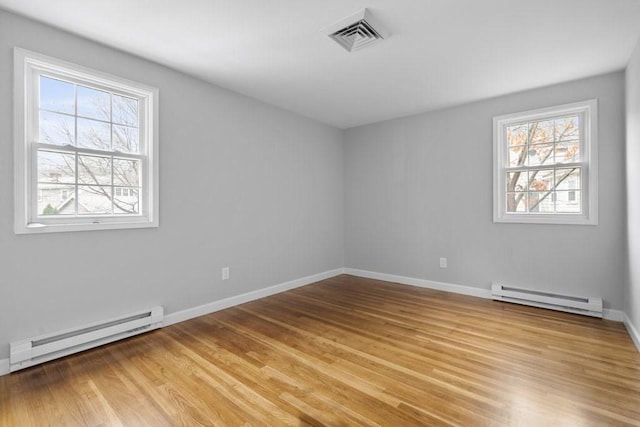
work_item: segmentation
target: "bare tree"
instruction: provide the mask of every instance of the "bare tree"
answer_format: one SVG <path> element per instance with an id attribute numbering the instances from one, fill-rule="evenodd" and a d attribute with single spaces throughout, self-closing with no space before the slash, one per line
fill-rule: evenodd
<path id="1" fill-rule="evenodd" d="M 526 123 L 508 128 L 507 135 L 509 150 L 509 167 L 516 168 L 525 166 L 527 162 L 533 162 L 537 165 L 546 165 L 551 156 L 560 156 L 564 156 L 562 161 L 568 163 L 574 162 L 579 155 L 579 143 L 573 139 L 577 134 L 578 130 L 577 117 L 538 122 Z M 547 169 L 529 169 L 529 174 L 522 170 L 510 173 L 507 183 L 507 212 L 516 212 L 521 202 L 530 211 L 535 211 L 542 202 L 546 199 L 569 177 L 579 168 L 572 167 L 563 170 L 562 175 L 554 177 L 551 181 L 540 179 L 540 174 Z M 524 198 L 529 193 L 538 193 L 538 198 Z M 521 178 L 525 179 L 523 186 Z M 564 144 L 565 140 L 570 143 Z"/>
<path id="2" fill-rule="evenodd" d="M 88 117 L 77 116 L 74 121 L 72 116 L 49 112 L 49 125 L 40 127 L 40 142 L 59 146 L 75 146 L 87 148 L 96 151 L 91 153 L 65 154 L 63 147 L 57 156 L 51 151 L 47 161 L 45 154 L 38 175 L 49 175 L 48 181 L 51 177 L 75 177 L 77 168 L 77 183 L 85 194 L 92 194 L 112 204 L 114 211 L 121 213 L 138 213 L 139 161 L 126 158 L 122 153 L 139 153 L 138 130 L 138 106 L 136 100 L 112 94 L 100 93 L 108 96 L 95 96 L 84 101 L 90 110 Z M 117 195 L 115 191 L 124 192 L 136 197 L 122 197 Z"/>

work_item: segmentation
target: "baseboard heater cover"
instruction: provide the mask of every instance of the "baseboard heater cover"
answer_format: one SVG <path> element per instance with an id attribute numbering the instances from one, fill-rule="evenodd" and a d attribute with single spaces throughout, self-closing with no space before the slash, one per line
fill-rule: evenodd
<path id="1" fill-rule="evenodd" d="M 520 288 L 508 287 L 501 284 L 492 284 L 492 299 L 502 301 L 556 310 L 602 318 L 603 314 L 603 303 L 601 298 L 593 297 L 581 297 L 549 293 Z"/>
<path id="2" fill-rule="evenodd" d="M 93 323 L 74 328 L 38 336 L 10 343 L 10 373 L 18 370 L 95 347 L 142 333 L 161 327 L 163 320 L 163 307 L 159 306 L 150 309 L 132 313 L 120 317 Z"/>

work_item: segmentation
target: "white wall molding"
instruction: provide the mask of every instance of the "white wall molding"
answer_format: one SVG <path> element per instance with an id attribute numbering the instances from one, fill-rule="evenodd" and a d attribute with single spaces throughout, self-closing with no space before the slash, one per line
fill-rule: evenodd
<path id="1" fill-rule="evenodd" d="M 468 286 L 428 280 L 368 271 L 349 268 L 345 268 L 343 273 L 361 277 L 398 283 L 413 286 L 456 293 L 478 297 L 487 299 L 491 299 L 491 289 L 479 288 Z M 630 326 L 630 322 L 625 321 L 626 316 L 623 311 L 610 309 L 603 309 L 603 319 L 628 323 Z M 636 333 L 634 340 L 639 349 L 640 336 Z M 630 335 L 633 337 L 630 329 Z"/>
<path id="2" fill-rule="evenodd" d="M 261 289 L 215 301 L 199 306 L 176 312 L 165 315 L 163 326 L 167 326 L 208 314 L 227 308 L 255 300 L 307 285 L 313 283 L 343 274 L 345 269 L 340 268 L 309 276 Z"/>
<path id="3" fill-rule="evenodd" d="M 604 319 L 618 322 L 624 322 L 625 314 L 623 311 L 611 309 L 603 309 L 603 317 Z"/>
<path id="4" fill-rule="evenodd" d="M 639 331 L 635 328 L 629 317 L 628 317 L 625 312 L 624 317 L 624 323 L 627 330 L 631 338 L 639 352 L 640 352 L 640 335 Z"/>
<path id="5" fill-rule="evenodd" d="M 164 319 L 163 326 L 167 326 L 221 310 L 227 308 L 273 295 L 310 284 L 343 274 L 425 288 L 467 295 L 488 299 L 491 299 L 491 290 L 487 289 L 448 283 L 375 272 L 350 268 L 339 268 L 272 286 L 216 301 L 177 312 L 167 314 Z M 608 320 L 619 321 L 624 323 L 636 347 L 640 350 L 640 333 L 635 329 L 627 315 L 620 310 L 604 309 L 604 318 Z M 0 376 L 9 374 L 9 358 L 0 360 Z"/>
<path id="6" fill-rule="evenodd" d="M 227 298 L 184 310 L 165 315 L 162 327 L 167 326 L 234 306 L 293 289 L 343 274 L 345 269 L 341 268 L 332 270 L 290 281 L 276 285 Z M 5 375 L 10 373 L 10 360 L 8 359 L 0 359 L 0 376 Z"/>
<path id="7" fill-rule="evenodd" d="M 441 282 L 395 275 L 348 268 L 344 268 L 344 273 L 360 277 L 392 282 L 419 287 L 444 291 L 473 296 L 490 299 L 491 293 L 490 289 L 481 288 Z"/>

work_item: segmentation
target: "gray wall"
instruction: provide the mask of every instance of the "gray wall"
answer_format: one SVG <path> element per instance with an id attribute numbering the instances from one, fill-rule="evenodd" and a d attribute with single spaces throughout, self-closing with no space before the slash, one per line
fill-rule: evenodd
<path id="1" fill-rule="evenodd" d="M 161 303 L 169 313 L 343 266 L 343 181 L 343 132 L 193 79 L 182 74 L 0 10 L 0 359 L 8 357 L 8 342 L 90 321 L 99 320 Z M 160 93 L 160 229 L 18 235 L 13 234 L 13 67 L 12 47 L 18 46 L 159 87 Z M 220 269 L 230 265 L 231 280 L 221 282 Z"/>
<path id="2" fill-rule="evenodd" d="M 510 285 L 572 294 L 604 297 L 607 308 L 622 309 L 625 260 L 624 187 L 624 73 L 607 75 L 488 100 L 450 109 L 378 123 L 348 130 L 345 135 L 345 231 L 346 267 L 488 289 L 495 280 Z M 492 223 L 492 116 L 583 100 L 593 98 L 599 99 L 599 226 L 496 224 Z M 448 269 L 439 269 L 440 256 L 448 258 Z"/>
<path id="3" fill-rule="evenodd" d="M 341 131 L 246 98 L 157 65 L 0 10 L 0 359 L 8 357 L 8 342 L 161 303 L 169 313 L 332 269 L 347 267 L 484 288 L 493 281 L 560 292 L 603 296 L 608 307 L 625 310 L 640 330 L 640 269 L 632 263 L 626 280 L 624 189 L 624 74 L 618 73 L 493 99 L 446 110 Z M 157 86 L 160 90 L 160 229 L 20 235 L 13 234 L 13 99 L 12 46 L 18 46 Z M 599 99 L 600 219 L 599 226 L 492 224 L 492 116 L 581 100 Z M 632 184 L 640 182 L 640 56 L 637 49 L 627 75 L 628 218 L 639 218 L 640 200 Z M 628 221 L 630 260 L 640 256 L 640 223 Z M 220 268 L 231 266 L 231 280 L 220 281 Z M 448 269 L 437 267 L 440 255 L 449 259 Z"/>
<path id="4" fill-rule="evenodd" d="M 626 143 L 627 202 L 628 252 L 629 278 L 625 295 L 625 312 L 636 330 L 640 332 L 640 193 L 638 189 L 640 185 L 640 42 L 631 59 L 626 72 L 626 124 L 627 128 Z"/>

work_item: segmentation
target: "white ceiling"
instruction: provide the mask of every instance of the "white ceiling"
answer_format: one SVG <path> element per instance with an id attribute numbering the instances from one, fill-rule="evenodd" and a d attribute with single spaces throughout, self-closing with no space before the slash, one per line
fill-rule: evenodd
<path id="1" fill-rule="evenodd" d="M 223 0 L 0 0 L 1 7 L 174 68 L 212 83 L 341 128 L 345 128 L 623 69 L 640 37 L 640 0 Z M 320 30 L 364 7 L 368 8 L 391 34 L 387 40 L 349 54 Z"/>

